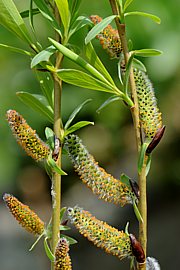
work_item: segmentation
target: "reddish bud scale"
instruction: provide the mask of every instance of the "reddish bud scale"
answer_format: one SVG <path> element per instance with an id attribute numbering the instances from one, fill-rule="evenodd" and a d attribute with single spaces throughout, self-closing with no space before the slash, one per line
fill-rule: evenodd
<path id="1" fill-rule="evenodd" d="M 119 58 L 122 51 L 122 48 L 120 40 L 118 33 L 118 31 L 112 28 L 111 25 L 109 25 L 103 29 L 96 37 L 98 39 L 99 39 L 101 46 L 102 44 L 103 49 L 106 49 L 110 56 L 110 57 L 115 58 Z M 89 17 L 94 24 L 95 25 L 102 21 L 102 18 L 96 15 L 93 15 Z"/>
<path id="2" fill-rule="evenodd" d="M 14 110 L 9 110 L 7 113 L 7 119 L 10 127 L 19 145 L 25 150 L 27 154 L 37 161 L 47 158 L 50 153 L 50 150 L 48 146 L 40 139 L 36 133 L 36 131 L 31 128 L 27 123 L 25 119 L 17 112 Z"/>
<path id="3" fill-rule="evenodd" d="M 127 185 L 121 181 L 116 179 L 111 175 L 109 174 L 95 162 L 94 158 L 89 153 L 77 135 L 72 134 L 65 138 L 65 144 L 68 150 L 68 153 L 76 171 L 79 175 L 82 181 L 92 190 L 94 194 L 98 195 L 99 198 L 104 200 L 110 202 L 124 206 L 125 204 L 132 203 L 136 196 L 132 190 L 130 186 Z"/>
<path id="4" fill-rule="evenodd" d="M 118 231 L 116 228 L 112 227 L 106 223 L 97 219 L 91 215 L 88 211 L 84 211 L 84 210 L 76 206 L 76 207 L 68 209 L 68 215 L 72 222 L 82 235 L 85 237 L 95 245 L 105 250 L 105 252 L 118 257 L 119 259 L 123 259 L 127 257 L 132 256 L 131 244 L 130 239 L 128 235 L 122 231 Z"/>
<path id="5" fill-rule="evenodd" d="M 55 270 L 71 270 L 72 268 L 71 261 L 68 251 L 69 253 L 69 245 L 68 241 L 64 238 L 60 238 L 60 239 L 56 248 L 55 255 Z"/>
<path id="6" fill-rule="evenodd" d="M 31 210 L 28 206 L 23 204 L 16 198 L 12 195 L 5 193 L 3 197 L 3 199 L 10 211 L 14 217 L 19 223 L 22 227 L 24 227 L 27 231 L 36 235 L 40 235 L 43 233 L 44 229 L 44 222 L 39 218 L 35 212 Z"/>

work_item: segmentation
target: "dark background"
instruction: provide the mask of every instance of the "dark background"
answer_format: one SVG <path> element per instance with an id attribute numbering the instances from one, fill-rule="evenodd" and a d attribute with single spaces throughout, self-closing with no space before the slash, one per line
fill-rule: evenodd
<path id="1" fill-rule="evenodd" d="M 160 109 L 163 115 L 163 123 L 167 126 L 164 138 L 153 154 L 152 168 L 148 178 L 148 255 L 158 258 L 162 270 L 179 269 L 180 213 L 180 157 L 179 153 L 180 145 L 179 135 L 180 131 L 180 108 L 179 104 L 180 96 L 180 64 L 179 57 L 180 43 L 179 0 L 140 1 L 136 0 L 129 10 L 139 10 L 157 14 L 162 20 L 161 25 L 157 25 L 148 19 L 137 17 L 127 18 L 127 29 L 128 35 L 133 40 L 134 48 L 155 48 L 163 51 L 164 55 L 143 60 L 147 67 L 149 76 L 153 82 Z M 37 212 L 42 219 L 48 222 L 51 214 L 50 180 L 46 175 L 41 164 L 35 162 L 24 153 L 16 143 L 7 124 L 5 114 L 8 109 L 15 109 L 21 113 L 42 138 L 44 138 L 44 128 L 51 125 L 40 115 L 38 115 L 19 101 L 16 95 L 16 91 L 28 91 L 34 93 L 40 93 L 40 88 L 30 68 L 30 60 L 24 56 L 0 49 L 0 150 L 0 191 L 1 197 L 4 192 L 12 193 Z M 92 102 L 87 105 L 79 115 L 79 120 L 95 121 L 95 126 L 84 128 L 78 133 L 90 151 L 104 168 L 118 178 L 122 171 L 137 180 L 136 171 L 136 150 L 131 115 L 123 103 L 116 102 L 110 105 L 97 115 L 96 110 L 110 95 L 107 94 L 71 86 L 65 84 L 63 90 L 63 101 L 62 106 L 64 122 L 75 107 L 88 98 L 93 98 Z M 30 254 L 28 250 L 35 239 L 20 227 L 9 213 L 1 200 L 0 209 L 0 269 L 5 270 L 42 269 L 46 270 L 50 268 L 49 262 L 43 252 L 42 242 Z M 138 225 L 131 206 L 127 206 L 123 208 L 98 200 L 74 173 L 69 160 L 65 157 L 63 161 L 63 169 L 68 172 L 68 176 L 63 177 L 63 188 L 62 205 L 67 206 L 78 205 L 91 212 L 97 217 L 120 229 L 124 229 L 126 222 L 130 222 L 130 232 L 137 234 Z M 71 248 L 72 261 L 74 270 L 102 269 L 107 270 L 128 269 L 128 262 L 119 262 L 117 258 L 106 254 L 81 237 L 73 226 L 68 235 L 72 235 L 80 242 Z M 111 11 L 108 1 L 82 1 L 81 14 L 88 16 L 92 14 L 97 14 L 103 17 L 111 15 Z M 48 45 L 47 36 L 53 36 L 53 32 L 42 17 L 38 15 L 35 20 L 37 33 L 44 46 Z M 111 60 L 101 48 L 96 39 L 93 43 L 100 57 L 113 77 L 117 80 L 117 60 Z M 26 49 L 25 45 L 0 26 L 0 42 Z M 76 45 L 82 47 L 87 29 L 79 32 L 71 41 Z M 20 11 L 25 10 L 28 5 L 28 1 L 15 1 Z M 73 63 L 65 60 L 64 67 L 74 67 Z"/>

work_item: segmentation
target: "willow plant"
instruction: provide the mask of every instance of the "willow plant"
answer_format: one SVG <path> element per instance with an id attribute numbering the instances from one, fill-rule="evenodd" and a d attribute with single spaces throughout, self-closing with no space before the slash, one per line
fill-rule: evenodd
<path id="1" fill-rule="evenodd" d="M 159 142 L 165 130 L 153 87 L 144 64 L 135 57 L 149 57 L 162 54 L 157 49 L 132 49 L 132 44 L 126 34 L 126 17 L 134 15 L 148 18 L 159 24 L 161 20 L 155 15 L 138 11 L 126 12 L 133 0 L 109 0 L 109 13 L 112 9 L 112 15 L 103 19 L 98 15 L 80 16 L 79 12 L 80 0 L 31 0 L 29 8 L 20 13 L 12 0 L 0 0 L 0 23 L 17 37 L 27 44 L 29 49 L 25 50 L 5 44 L 0 44 L 2 48 L 27 55 L 31 61 L 31 68 L 35 73 L 42 91 L 42 95 L 37 95 L 26 92 L 17 92 L 18 98 L 28 106 L 43 116 L 54 126 L 53 130 L 46 126 L 45 132 L 47 141 L 45 142 L 40 139 L 35 130 L 29 126 L 21 114 L 13 109 L 8 109 L 6 117 L 13 134 L 21 147 L 35 160 L 43 163 L 52 181 L 51 193 L 52 197 L 52 219 L 48 222 L 44 222 L 29 208 L 12 195 L 5 193 L 3 199 L 12 214 L 21 226 L 38 237 L 31 249 L 36 245 L 40 238 L 44 238 L 45 251 L 51 262 L 51 270 L 68 270 L 73 269 L 69 253 L 70 245 L 76 243 L 74 239 L 61 233 L 65 230 L 70 229 L 62 219 L 66 211 L 67 217 L 75 226 L 80 233 L 95 245 L 106 252 L 115 256 L 120 260 L 130 258 L 130 269 L 156 270 L 160 269 L 158 262 L 153 257 L 147 257 L 147 233 L 146 178 L 150 168 L 152 152 Z M 87 121 L 72 123 L 79 112 L 89 100 L 77 105 L 76 109 L 72 112 L 67 122 L 63 124 L 63 118 L 61 112 L 61 103 L 63 92 L 62 81 L 76 86 L 93 90 L 109 93 L 110 97 L 100 106 L 99 111 L 110 103 L 117 101 L 125 103 L 132 115 L 132 125 L 135 131 L 138 161 L 137 167 L 138 181 L 133 181 L 127 174 L 122 174 L 119 180 L 115 178 L 101 167 L 84 145 L 82 141 L 74 132 L 83 127 L 94 123 Z M 75 170 L 84 184 L 100 199 L 124 207 L 128 204 L 133 206 L 139 225 L 139 237 L 129 233 L 128 226 L 120 231 L 103 221 L 99 220 L 89 212 L 78 207 L 61 208 L 61 177 L 66 175 L 61 166 L 62 153 L 68 154 Z M 115 82 L 98 56 L 92 44 L 94 38 L 98 38 L 103 49 L 109 54 L 110 59 L 117 59 L 117 74 L 119 82 Z M 34 17 L 39 14 L 47 20 L 54 31 L 54 37 L 47 37 L 48 47 L 41 44 L 36 34 Z M 82 41 L 84 45 L 83 57 L 77 54 L 70 38 L 83 27 L 89 31 Z M 63 69 L 63 58 L 68 58 L 76 64 L 77 68 Z M 29 29 L 24 22 L 25 17 L 29 17 Z M 114 19 L 118 28 L 114 29 L 110 24 Z"/>

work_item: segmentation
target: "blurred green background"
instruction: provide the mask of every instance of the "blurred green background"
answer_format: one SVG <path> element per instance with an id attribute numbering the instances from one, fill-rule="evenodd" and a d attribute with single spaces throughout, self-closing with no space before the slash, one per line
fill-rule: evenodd
<path id="1" fill-rule="evenodd" d="M 180 25 L 179 14 L 180 4 L 179 0 L 170 1 L 164 0 L 154 1 L 150 0 L 142 1 L 135 0 L 128 10 L 139 10 L 156 14 L 163 20 L 159 26 L 147 19 L 138 17 L 127 17 L 127 29 L 128 35 L 132 40 L 135 48 L 154 48 L 164 51 L 163 56 L 144 59 L 150 77 L 153 82 L 160 109 L 163 115 L 163 123 L 167 126 L 164 138 L 153 154 L 152 168 L 148 178 L 148 255 L 156 257 L 159 261 L 163 270 L 178 269 L 179 260 L 180 196 L 180 156 L 179 152 L 180 146 L 180 108 L 179 104 L 180 96 Z M 41 164 L 36 163 L 24 153 L 16 143 L 8 126 L 5 115 L 8 109 L 15 109 L 23 115 L 31 126 L 36 129 L 39 135 L 44 139 L 44 128 L 51 125 L 41 116 L 25 106 L 16 96 L 16 91 L 25 91 L 40 94 L 40 87 L 33 73 L 30 69 L 30 61 L 28 57 L 0 48 L 0 99 L 1 103 L 0 112 L 1 125 L 0 132 L 0 192 L 2 197 L 3 192 L 12 193 L 37 212 L 47 223 L 51 214 L 50 180 L 46 175 Z M 78 133 L 89 150 L 106 170 L 117 177 L 123 172 L 136 180 L 136 153 L 134 135 L 132 124 L 131 115 L 123 103 L 117 102 L 111 104 L 99 114 L 96 113 L 97 108 L 108 98 L 108 94 L 82 89 L 64 84 L 62 108 L 64 122 L 76 106 L 88 98 L 93 98 L 92 102 L 87 105 L 79 115 L 79 120 L 95 121 L 95 126 L 84 128 Z M 3 203 L 0 204 L 0 261 L 2 270 L 49 269 L 49 263 L 44 254 L 42 244 L 38 245 L 32 253 L 27 252 L 34 239 L 20 228 L 8 212 Z M 130 221 L 130 232 L 137 234 L 138 225 L 130 205 L 122 209 L 116 206 L 98 200 L 82 183 L 74 173 L 67 156 L 63 160 L 63 168 L 68 172 L 68 176 L 63 178 L 63 205 L 70 206 L 78 205 L 90 211 L 100 219 L 104 220 L 118 228 L 123 229 L 127 221 Z M 72 246 L 71 253 L 74 270 L 111 269 L 128 269 L 128 263 L 120 262 L 115 258 L 105 254 L 79 235 L 74 228 L 69 234 L 74 235 L 79 241 L 78 245 Z M 111 11 L 108 1 L 82 1 L 81 14 L 86 16 L 97 14 L 103 17 L 111 15 Z M 47 37 L 54 34 L 42 16 L 38 14 L 35 18 L 35 27 L 37 35 L 45 48 L 48 44 Z M 117 80 L 117 60 L 109 60 L 108 56 L 101 48 L 98 41 L 94 40 L 94 45 L 98 54 L 113 77 Z M 27 49 L 26 45 L 20 41 L 4 28 L 0 26 L 0 43 L 3 43 Z M 71 41 L 77 46 L 83 47 L 83 39 L 87 32 L 87 28 L 78 32 Z M 24 10 L 29 6 L 29 1 L 15 1 L 20 11 Z M 71 67 L 75 65 L 65 59 L 64 67 Z"/>

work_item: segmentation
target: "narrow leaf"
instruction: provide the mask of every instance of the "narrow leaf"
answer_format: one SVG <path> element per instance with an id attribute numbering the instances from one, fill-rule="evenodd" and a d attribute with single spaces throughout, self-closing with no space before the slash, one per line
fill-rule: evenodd
<path id="1" fill-rule="evenodd" d="M 124 9 L 123 7 L 124 13 L 125 11 L 133 1 L 134 0 L 126 0 L 126 2 L 124 4 Z"/>
<path id="2" fill-rule="evenodd" d="M 54 120 L 53 114 L 53 111 L 46 105 L 45 105 L 47 102 L 43 96 L 39 95 L 29 94 L 31 93 L 25 92 L 16 92 L 17 95 L 23 103 L 30 107 L 34 110 L 36 111 L 47 118 L 52 124 Z"/>
<path id="3" fill-rule="evenodd" d="M 73 111 L 65 125 L 64 127 L 65 131 L 70 125 L 76 116 L 84 106 L 85 105 L 91 101 L 91 99 L 88 99 L 82 103 Z"/>
<path id="4" fill-rule="evenodd" d="M 138 220 L 138 221 L 143 223 L 143 220 L 138 208 L 135 202 L 133 202 L 133 206 L 135 214 Z"/>
<path id="5" fill-rule="evenodd" d="M 33 14 L 34 16 L 33 11 L 33 0 L 30 0 L 29 14 L 29 23 L 32 29 L 32 31 L 34 31 L 34 27 Z"/>
<path id="6" fill-rule="evenodd" d="M 48 62 L 50 57 L 55 53 L 56 49 L 55 50 L 54 46 L 50 46 L 48 47 L 44 50 L 39 53 L 32 59 L 31 64 L 31 68 L 35 68 L 34 67 L 42 62 Z"/>
<path id="7" fill-rule="evenodd" d="M 88 25 L 92 25 L 92 23 L 90 19 L 84 16 L 79 16 L 74 23 L 69 32 L 69 38 L 75 33 L 85 26 Z"/>
<path id="8" fill-rule="evenodd" d="M 136 50 L 132 52 L 137 56 L 145 57 L 158 56 L 162 54 L 162 51 L 154 49 L 143 49 L 139 50 Z"/>
<path id="9" fill-rule="evenodd" d="M 141 148 L 140 155 L 139 153 L 138 166 L 138 172 L 140 175 L 143 166 L 144 164 L 144 159 L 147 147 L 148 147 L 149 143 L 150 142 L 144 142 Z"/>
<path id="10" fill-rule="evenodd" d="M 101 91 L 112 93 L 114 93 L 113 89 L 108 85 L 101 81 L 95 78 L 88 74 L 78 70 L 70 69 L 60 69 L 58 73 L 58 77 L 64 81 L 70 84 L 72 84 L 80 87 L 87 88 L 92 90 Z"/>
<path id="11" fill-rule="evenodd" d="M 67 207 L 63 207 L 62 209 L 61 207 L 60 214 L 60 221 L 61 221 L 66 211 Z"/>
<path id="12" fill-rule="evenodd" d="M 60 225 L 60 231 L 65 231 L 70 230 L 70 227 L 68 226 Z"/>
<path id="13" fill-rule="evenodd" d="M 134 12 L 130 12 L 123 14 L 126 16 L 130 16 L 134 15 L 141 16 L 149 18 L 155 22 L 155 23 L 160 24 L 161 23 L 161 19 L 159 17 L 152 14 L 146 13 L 145 12 L 133 11 Z"/>
<path id="14" fill-rule="evenodd" d="M 97 24 L 90 30 L 85 39 L 85 44 L 89 43 L 92 39 L 96 37 L 96 35 L 97 35 L 106 27 L 108 27 L 106 26 L 112 22 L 112 21 L 116 16 L 117 15 L 114 15 L 107 17 L 101 21 L 101 22 Z"/>
<path id="15" fill-rule="evenodd" d="M 61 238 L 66 238 L 70 245 L 74 244 L 78 243 L 76 242 L 78 241 L 73 238 L 63 234 L 61 234 Z"/>
<path id="16" fill-rule="evenodd" d="M 139 60 L 135 58 L 133 58 L 133 68 L 135 68 L 142 71 L 146 73 L 147 71 L 145 65 Z"/>
<path id="17" fill-rule="evenodd" d="M 151 155 L 149 155 L 148 158 L 146 166 L 146 177 L 148 175 L 151 165 Z"/>
<path id="18" fill-rule="evenodd" d="M 101 113 L 99 112 L 111 103 L 115 101 L 122 99 L 121 98 L 115 95 L 113 96 L 112 96 L 105 101 L 96 111 L 97 113 Z"/>
<path id="19" fill-rule="evenodd" d="M 73 52 L 61 44 L 54 40 L 50 38 L 49 37 L 50 42 L 63 54 L 71 60 L 89 72 L 89 73 L 107 84 L 109 84 L 105 77 L 96 69 L 81 57 L 77 54 Z"/>
<path id="20" fill-rule="evenodd" d="M 21 39 L 30 44 L 32 43 L 32 40 L 30 35 L 19 12 L 16 7 L 13 1 L 11 0 L 0 0 L 0 24 L 2 25 Z"/>
<path id="21" fill-rule="evenodd" d="M 11 51 L 19 53 L 25 55 L 32 56 L 31 52 L 18 48 L 4 44 L 0 44 L 0 47 L 7 49 Z"/>
<path id="22" fill-rule="evenodd" d="M 59 11 L 59 12 L 63 26 L 64 26 L 65 32 L 67 32 L 69 27 L 70 17 L 69 7 L 68 2 L 67 0 L 55 0 L 55 2 Z"/>
<path id="23" fill-rule="evenodd" d="M 58 166 L 54 160 L 50 157 L 49 157 L 47 161 L 47 163 L 52 169 L 54 171 L 61 175 L 67 175 L 67 173 L 65 172 L 59 167 Z"/>
<path id="24" fill-rule="evenodd" d="M 105 67 L 97 55 L 91 42 L 89 42 L 85 47 L 85 53 L 88 60 L 90 64 L 96 68 L 111 84 L 114 84 L 114 82 L 109 73 L 106 69 Z"/>
<path id="25" fill-rule="evenodd" d="M 26 10 L 20 13 L 20 14 L 22 18 L 26 18 L 29 17 L 29 10 L 30 9 Z M 35 15 L 40 13 L 39 9 L 35 8 L 31 10 L 32 15 Z"/>
<path id="26" fill-rule="evenodd" d="M 54 106 L 53 98 L 54 88 L 52 78 L 51 78 L 49 73 L 45 72 L 37 71 L 35 71 L 37 76 L 37 78 L 40 84 L 41 89 L 43 94 L 46 98 L 51 108 L 55 107 Z"/>
<path id="27" fill-rule="evenodd" d="M 88 125 L 94 125 L 94 122 L 85 121 L 81 121 L 79 122 L 78 122 L 72 126 L 67 129 L 68 130 L 65 130 L 64 136 L 66 136 L 71 133 L 73 133 L 77 130 L 79 130 L 79 129 Z"/>
<path id="28" fill-rule="evenodd" d="M 32 251 L 38 243 L 39 241 L 42 237 L 43 235 L 44 237 L 44 231 L 36 240 L 32 245 L 29 250 L 30 251 Z"/>
<path id="29" fill-rule="evenodd" d="M 129 78 L 132 64 L 134 56 L 133 52 L 130 57 L 126 66 L 126 70 L 123 83 L 124 85 L 125 94 L 128 95 Z"/>
<path id="30" fill-rule="evenodd" d="M 44 240 L 44 246 L 45 252 L 47 256 L 50 260 L 52 262 L 56 261 L 55 260 L 55 257 L 51 251 L 47 242 L 47 236 Z"/>
<path id="31" fill-rule="evenodd" d="M 47 142 L 51 149 L 54 149 L 54 134 L 53 130 L 48 127 L 46 127 L 45 130 L 45 134 L 47 141 Z"/>

